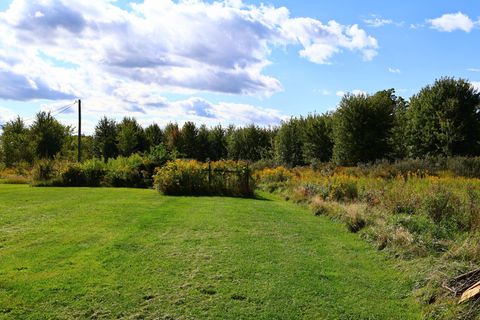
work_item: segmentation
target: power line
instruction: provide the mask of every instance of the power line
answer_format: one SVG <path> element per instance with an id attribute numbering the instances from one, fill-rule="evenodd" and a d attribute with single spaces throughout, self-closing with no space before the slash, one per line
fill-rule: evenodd
<path id="1" fill-rule="evenodd" d="M 76 101 L 75 101 L 70 104 L 59 107 L 56 111 L 49 111 L 50 115 L 54 117 L 65 112 L 70 108 L 78 102 Z M 25 122 L 33 121 L 36 117 L 34 116 L 34 117 L 27 118 L 25 119 L 21 119 Z"/>

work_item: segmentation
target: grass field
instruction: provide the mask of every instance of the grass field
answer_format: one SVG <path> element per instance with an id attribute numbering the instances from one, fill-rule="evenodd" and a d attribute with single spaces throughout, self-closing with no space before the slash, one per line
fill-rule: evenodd
<path id="1" fill-rule="evenodd" d="M 316 217 L 301 207 L 265 195 L 263 200 L 220 198 L 164 197 L 151 190 L 121 189 L 33 188 L 23 185 L 0 185 L 0 319 L 30 318 L 35 319 L 49 318 L 208 319 L 419 319 L 419 307 L 409 295 L 412 285 L 407 275 L 395 269 L 394 263 L 349 232 L 341 225 L 322 217 Z"/>

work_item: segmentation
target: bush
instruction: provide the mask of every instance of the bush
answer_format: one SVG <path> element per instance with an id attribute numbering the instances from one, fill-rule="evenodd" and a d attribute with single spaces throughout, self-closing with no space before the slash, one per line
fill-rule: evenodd
<path id="1" fill-rule="evenodd" d="M 134 154 L 128 157 L 119 157 L 115 159 L 110 159 L 107 164 L 107 169 L 104 181 L 104 186 L 119 187 L 144 188 L 152 187 L 153 183 L 152 175 L 150 174 L 148 169 L 149 165 L 148 159 L 142 158 L 139 154 Z"/>
<path id="2" fill-rule="evenodd" d="M 286 182 L 291 179 L 293 175 L 290 171 L 285 168 L 281 166 L 280 167 L 272 168 L 267 168 L 260 171 L 256 174 L 256 180 L 260 183 L 267 183 Z"/>
<path id="3" fill-rule="evenodd" d="M 158 169 L 154 179 L 156 189 L 162 193 L 168 195 L 218 195 L 227 196 L 250 197 L 254 196 L 254 182 L 250 175 L 250 171 L 246 165 L 242 162 L 226 161 L 212 162 L 210 165 L 210 174 L 208 164 L 195 161 L 176 160 L 168 162 L 165 166 Z"/>
<path id="4" fill-rule="evenodd" d="M 54 178 L 55 174 L 55 165 L 54 161 L 50 160 L 40 160 L 35 163 L 35 164 L 32 171 L 32 176 L 34 183 L 48 182 L 52 180 Z"/>

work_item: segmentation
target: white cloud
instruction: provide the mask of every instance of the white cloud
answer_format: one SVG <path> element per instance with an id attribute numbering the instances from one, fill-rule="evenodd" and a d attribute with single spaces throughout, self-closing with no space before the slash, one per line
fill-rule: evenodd
<path id="1" fill-rule="evenodd" d="M 267 96 L 283 90 L 279 80 L 265 73 L 272 50 L 289 46 L 300 46 L 298 55 L 314 63 L 327 64 L 337 55 L 344 51 L 356 52 L 366 60 L 372 60 L 377 53 L 378 41 L 356 25 L 342 25 L 335 21 L 324 23 L 312 18 L 293 18 L 287 8 L 261 5 L 247 5 L 239 0 L 228 0 L 221 2 L 149 0 L 131 5 L 132 11 L 128 12 L 114 5 L 115 1 L 99 0 L 94 2 L 78 0 L 13 0 L 8 9 L 0 14 L 0 98 L 20 101 L 44 99 L 58 102 L 42 105 L 43 110 L 52 110 L 78 97 L 83 99 L 87 122 L 105 114 L 121 118 L 125 113 L 137 116 L 144 123 L 192 120 L 213 124 L 230 122 L 238 124 L 255 122 L 260 124 L 277 123 L 285 116 L 278 111 L 245 104 L 213 103 L 197 98 L 187 98 L 171 101 L 163 97 L 166 92 L 196 97 L 198 92 L 212 92 L 237 95 Z"/>
<path id="2" fill-rule="evenodd" d="M 400 74 L 401 72 L 402 71 L 398 68 L 395 68 L 389 67 L 388 70 L 390 73 Z"/>
<path id="3" fill-rule="evenodd" d="M 367 93 L 366 91 L 358 89 L 354 89 L 354 90 L 349 91 L 351 92 L 341 91 L 341 90 L 336 92 L 336 96 L 341 97 L 342 97 L 350 93 L 354 95 L 366 95 Z"/>
<path id="4" fill-rule="evenodd" d="M 77 0 L 14 0 L 7 11 L 0 13 L 0 30 L 5 37 L 0 45 L 9 48 L 6 54 L 19 60 L 16 64 L 23 67 L 25 76 L 31 70 L 25 65 L 40 61 L 45 56 L 81 67 L 75 78 L 87 77 L 76 81 L 92 83 L 91 77 L 97 77 L 114 84 L 117 79 L 148 85 L 152 84 L 164 91 L 189 92 L 207 91 L 234 94 L 268 96 L 283 89 L 278 80 L 263 73 L 272 49 L 278 46 L 302 45 L 299 55 L 315 63 L 327 64 L 334 55 L 346 50 L 359 52 L 365 60 L 370 60 L 376 55 L 378 46 L 377 41 L 356 25 L 342 25 L 334 21 L 323 24 L 317 20 L 309 18 L 291 18 L 288 9 L 281 7 L 245 5 L 240 0 L 208 3 L 199 1 L 146 0 L 142 3 L 132 4 L 133 12 L 128 12 L 117 7 L 109 0 L 100 0 L 93 3 Z M 67 81 L 76 92 L 80 91 L 75 81 Z M 42 76 L 52 78 L 52 73 L 48 72 Z M 50 71 L 55 69 L 44 67 Z"/>
<path id="5" fill-rule="evenodd" d="M 480 81 L 472 81 L 471 83 L 474 88 L 480 92 Z"/>
<path id="6" fill-rule="evenodd" d="M 438 18 L 427 20 L 431 27 L 438 30 L 446 32 L 451 32 L 456 30 L 460 30 L 464 31 L 468 33 L 472 30 L 474 26 L 474 22 L 466 15 L 460 12 L 456 13 L 445 14 Z"/>
<path id="7" fill-rule="evenodd" d="M 468 68 L 467 71 L 474 72 L 480 72 L 480 68 Z"/>
<path id="8" fill-rule="evenodd" d="M 15 118 L 16 116 L 15 112 L 9 109 L 4 107 L 0 107 L 0 131 L 1 129 L 1 125 Z"/>
<path id="9" fill-rule="evenodd" d="M 373 17 L 371 18 L 362 20 L 370 27 L 381 27 L 386 25 L 390 25 L 394 23 L 394 21 L 390 19 L 385 19 L 377 17 Z"/>

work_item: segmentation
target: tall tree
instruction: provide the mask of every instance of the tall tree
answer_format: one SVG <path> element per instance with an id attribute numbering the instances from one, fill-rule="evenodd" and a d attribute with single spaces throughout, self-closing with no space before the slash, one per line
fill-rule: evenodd
<path id="1" fill-rule="evenodd" d="M 246 127 L 240 128 L 229 127 L 227 137 L 227 142 L 228 154 L 231 159 L 256 161 L 266 157 L 271 157 L 273 147 L 271 138 L 272 130 L 260 127 L 252 124 Z"/>
<path id="2" fill-rule="evenodd" d="M 380 91 L 371 96 L 362 94 L 358 95 L 353 95 L 349 94 L 343 97 L 337 110 L 334 117 L 334 121 L 333 134 L 334 138 L 333 159 L 338 165 L 354 165 L 358 163 L 370 162 L 379 159 L 388 157 L 391 152 L 391 139 L 392 129 L 394 125 L 394 111 L 396 100 L 393 89 Z"/>
<path id="3" fill-rule="evenodd" d="M 333 148 L 333 120 L 331 114 L 325 114 L 321 115 L 313 114 L 315 115 L 310 115 L 305 119 L 303 128 L 304 134 L 304 140 L 303 151 L 305 162 L 311 163 L 315 161 L 326 162 L 331 160 Z"/>
<path id="4" fill-rule="evenodd" d="M 6 123 L 1 126 L 3 132 L 0 138 L 0 145 L 3 153 L 2 159 L 6 166 L 10 167 L 23 161 L 30 163 L 33 161 L 33 152 L 32 143 L 29 135 L 29 131 L 24 122 L 19 116 L 15 119 Z"/>
<path id="5" fill-rule="evenodd" d="M 299 166 L 304 164 L 303 152 L 302 151 L 304 138 L 303 129 L 305 121 L 302 119 L 291 118 L 289 121 L 283 122 L 276 136 L 275 143 L 275 155 L 279 162 L 290 167 Z"/>
<path id="6" fill-rule="evenodd" d="M 64 126 L 58 121 L 48 112 L 38 112 L 30 130 L 31 136 L 34 146 L 34 150 L 36 158 L 52 158 L 61 151 L 63 146 L 66 141 L 68 136 L 72 133 L 72 129 L 68 126 Z"/>
<path id="7" fill-rule="evenodd" d="M 211 160 L 215 160 L 226 159 L 228 155 L 227 151 L 226 130 L 219 125 L 209 130 L 209 138 L 208 136 L 209 144 L 209 156 Z"/>
<path id="8" fill-rule="evenodd" d="M 480 151 L 479 145 L 480 141 L 480 94 L 467 80 L 451 78 L 442 78 L 435 81 L 433 85 L 422 88 L 420 92 L 412 97 L 407 113 L 408 122 L 406 135 L 409 155 L 413 157 L 422 157 L 426 155 L 441 155 L 445 156 L 458 155 L 478 155 Z"/>
<path id="9" fill-rule="evenodd" d="M 181 145 L 180 152 L 184 157 L 193 159 L 197 158 L 197 147 L 196 143 L 197 143 L 198 130 L 193 122 L 187 121 L 189 122 L 185 122 L 181 130 Z"/>
<path id="10" fill-rule="evenodd" d="M 94 151 L 96 156 L 102 158 L 106 161 L 111 158 L 114 158 L 118 156 L 117 137 L 117 125 L 115 120 L 104 117 L 98 121 L 98 123 L 95 128 L 94 135 Z"/>
<path id="11" fill-rule="evenodd" d="M 145 134 L 146 136 L 147 142 L 150 148 L 153 147 L 157 146 L 161 144 L 163 140 L 163 133 L 161 129 L 158 125 L 159 124 L 153 124 L 148 126 L 145 130 Z"/>
<path id="12" fill-rule="evenodd" d="M 122 121 L 118 126 L 117 137 L 117 144 L 120 154 L 124 156 L 129 156 L 134 153 L 146 151 L 147 147 L 147 142 L 144 130 L 138 123 L 135 118 L 125 117 Z"/>
<path id="13" fill-rule="evenodd" d="M 164 135 L 163 139 L 164 143 L 166 146 L 168 151 L 172 153 L 177 153 L 180 151 L 181 147 L 181 132 L 177 123 L 168 123 L 164 130 Z"/>
<path id="14" fill-rule="evenodd" d="M 201 161 L 205 161 L 207 158 L 211 159 L 211 151 L 209 137 L 209 131 L 206 125 L 201 125 L 198 131 L 198 132 L 196 140 L 196 158 Z"/>

